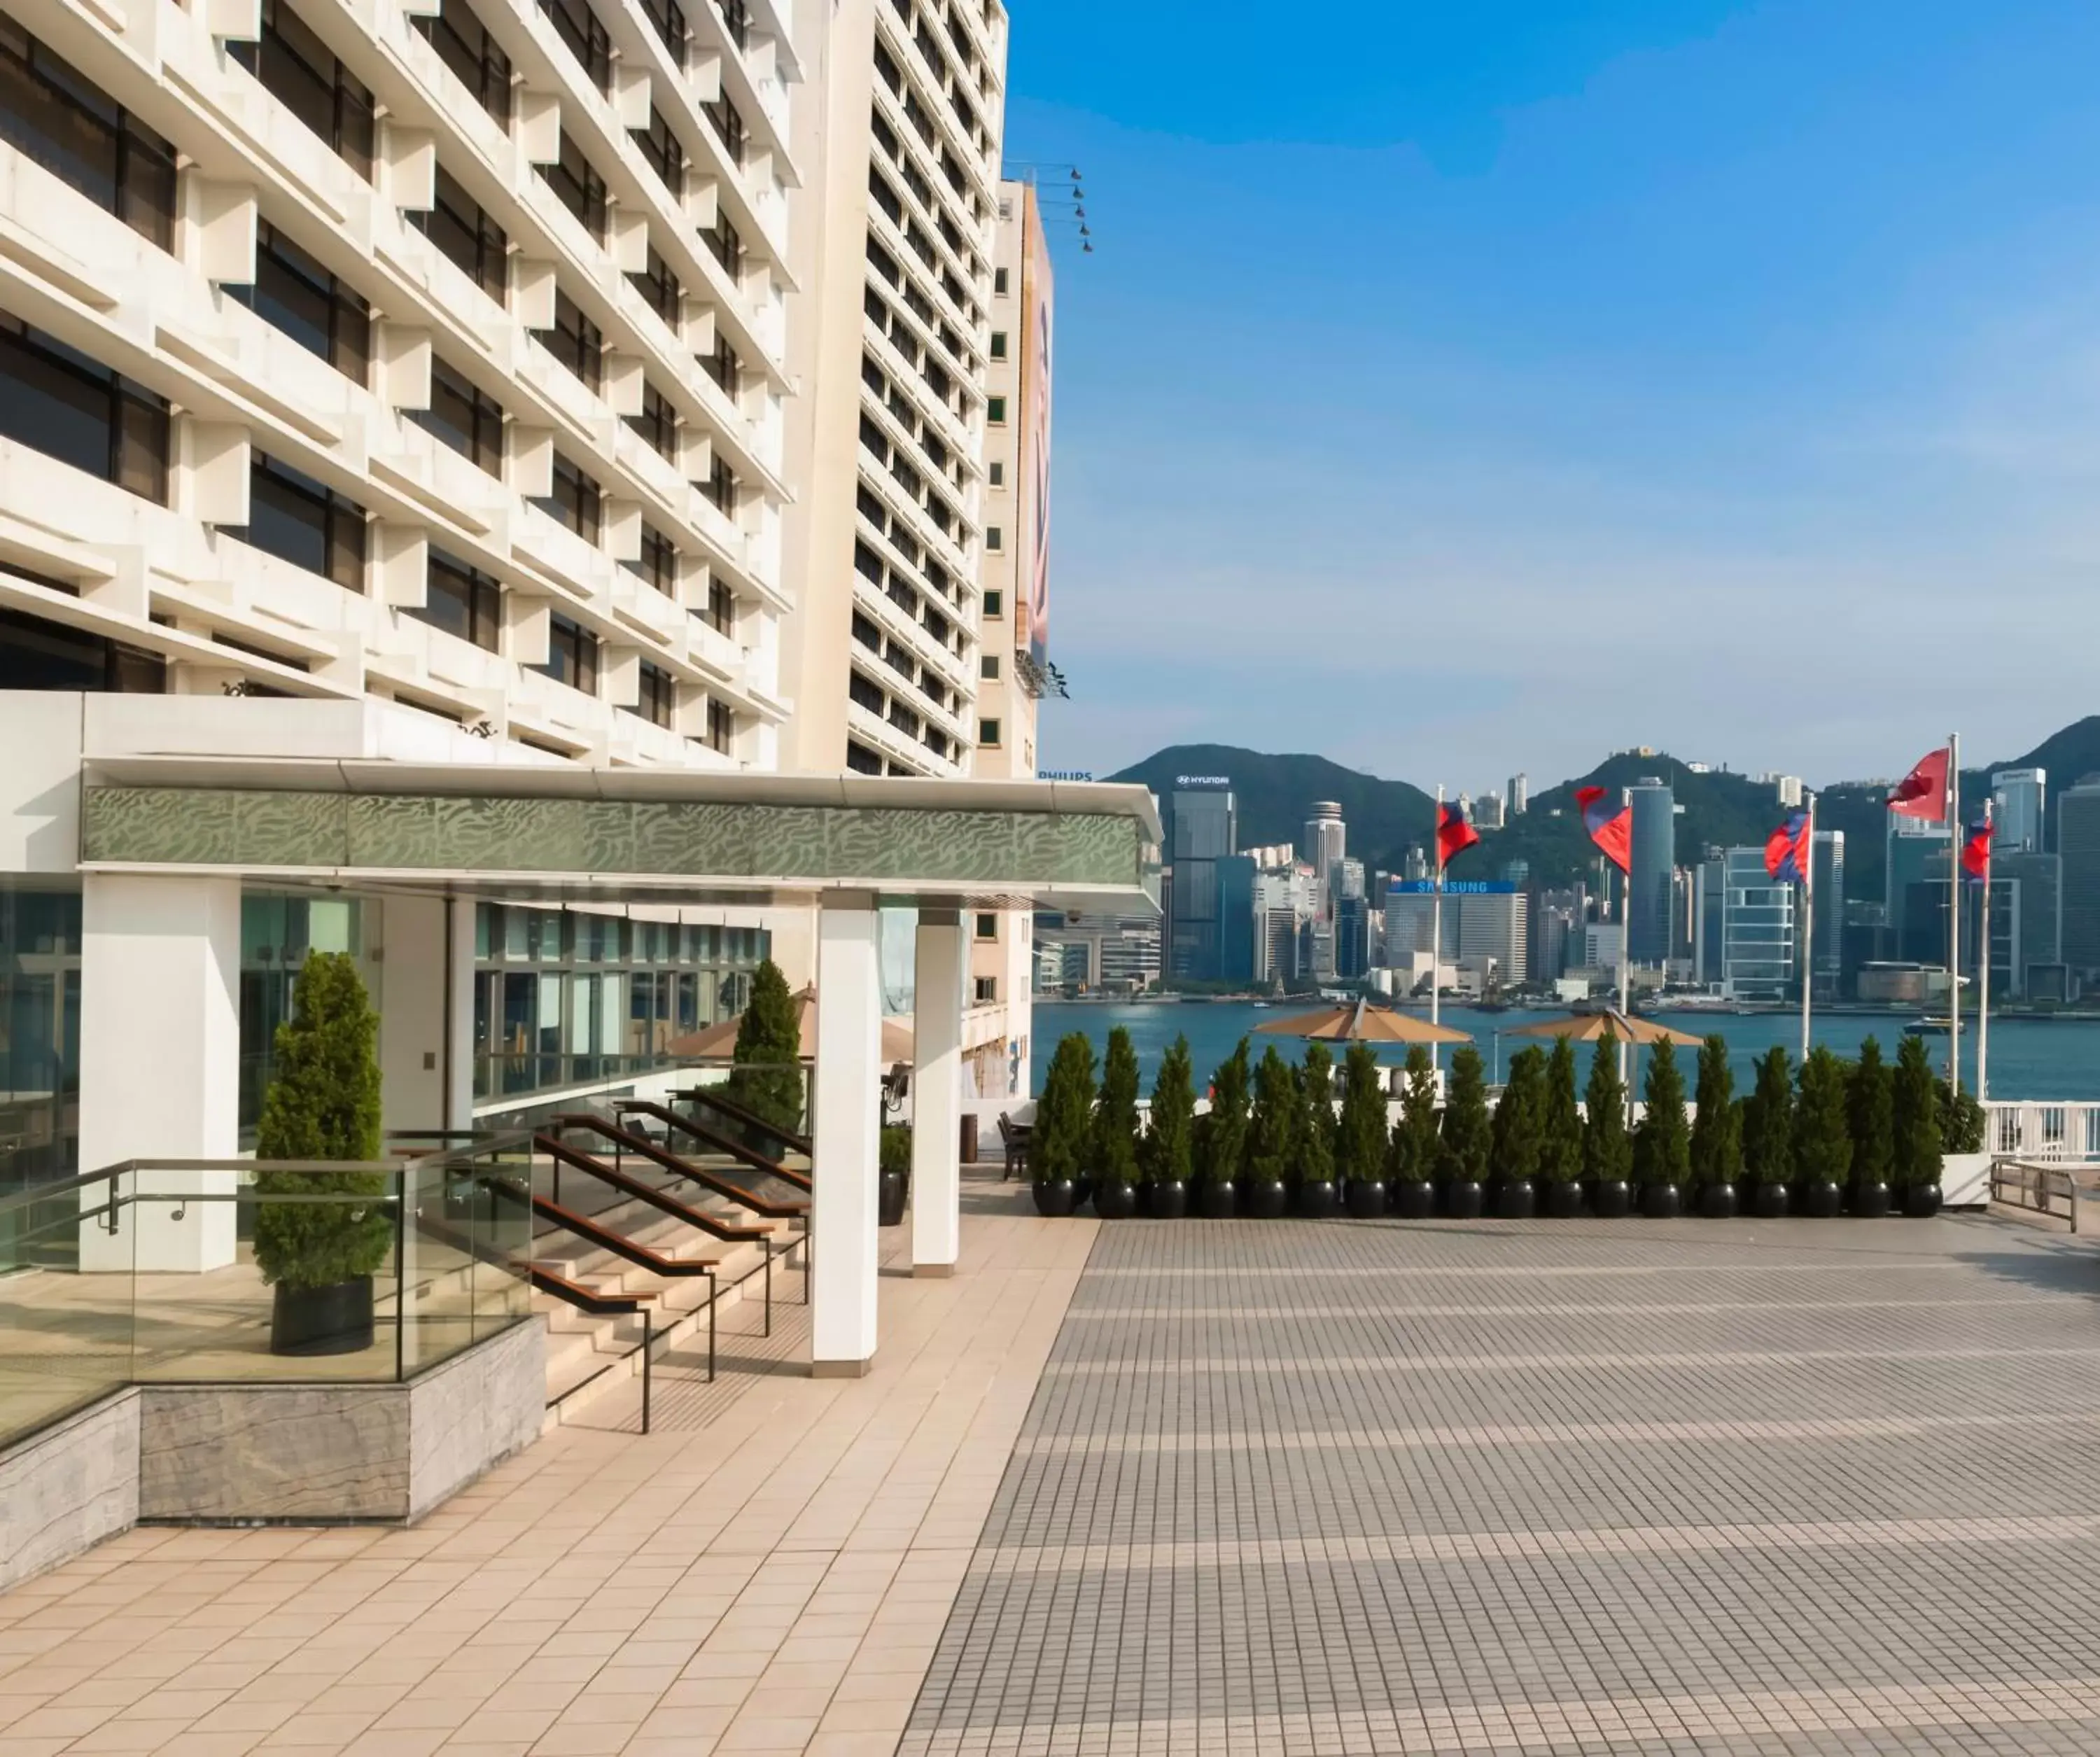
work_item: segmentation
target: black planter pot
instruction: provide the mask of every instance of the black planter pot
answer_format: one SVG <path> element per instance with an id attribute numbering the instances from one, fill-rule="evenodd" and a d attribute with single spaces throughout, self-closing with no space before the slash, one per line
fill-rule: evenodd
<path id="1" fill-rule="evenodd" d="M 1935 1217 L 1940 1210 L 1943 1194 L 1939 1184 L 1908 1188 L 1904 1195 L 1903 1211 L 1907 1217 L 1923 1219 Z"/>
<path id="2" fill-rule="evenodd" d="M 279 1282 L 274 1290 L 270 1352 L 282 1356 L 310 1357 L 359 1353 L 372 1345 L 373 1339 L 373 1287 L 371 1277 L 316 1287 L 294 1287 Z"/>
<path id="3" fill-rule="evenodd" d="M 1754 1197 L 1752 1211 L 1758 1219 L 1775 1220 L 1786 1217 L 1789 1212 L 1789 1194 L 1785 1185 L 1776 1182 L 1767 1182 L 1757 1185 Z"/>
<path id="4" fill-rule="evenodd" d="M 1599 1218 L 1614 1219 L 1625 1217 L 1631 1212 L 1632 1192 L 1629 1183 L 1621 1178 L 1599 1181 L 1591 1194 L 1592 1212 Z"/>
<path id="5" fill-rule="evenodd" d="M 1296 1211 L 1301 1217 L 1321 1221 L 1333 1217 L 1339 1210 L 1337 1187 L 1332 1179 L 1301 1180 L 1297 1188 Z"/>
<path id="6" fill-rule="evenodd" d="M 1810 1218 L 1829 1218 L 1839 1215 L 1842 1210 L 1842 1192 L 1834 1180 L 1823 1179 L 1806 1181 L 1800 1193 L 1799 1212 Z"/>
<path id="7" fill-rule="evenodd" d="M 1118 1178 L 1098 1181 L 1094 1190 L 1093 1200 L 1096 1215 L 1104 1221 L 1118 1221 L 1130 1218 L 1137 1212 L 1134 1187 L 1129 1183 Z"/>
<path id="8" fill-rule="evenodd" d="M 1092 1175 L 1083 1175 L 1074 1181 L 1074 1208 L 1083 1207 L 1092 1199 L 1094 1193 L 1094 1181 Z"/>
<path id="9" fill-rule="evenodd" d="M 1245 1194 L 1246 1214 L 1251 1218 L 1269 1220 L 1281 1217 L 1288 1212 L 1290 1203 L 1290 1193 L 1288 1186 L 1279 1179 L 1256 1179 L 1247 1185 Z"/>
<path id="10" fill-rule="evenodd" d="M 1444 1212 L 1447 1217 L 1463 1220 L 1480 1218 L 1485 1210 L 1485 1191 L 1480 1181 L 1469 1179 L 1454 1179 L 1445 1187 Z"/>
<path id="11" fill-rule="evenodd" d="M 1546 1181 L 1542 1186 L 1542 1209 L 1549 1218 L 1569 1219 L 1579 1216 L 1582 1207 L 1582 1194 L 1580 1183 L 1573 1179 Z"/>
<path id="12" fill-rule="evenodd" d="M 908 1191 L 908 1179 L 905 1174 L 895 1171 L 880 1173 L 878 1183 L 878 1225 L 885 1228 L 901 1225 L 904 1217 Z"/>
<path id="13" fill-rule="evenodd" d="M 1885 1218 L 1890 1212 L 1891 1195 L 1890 1187 L 1885 1180 L 1877 1180 L 1855 1186 L 1851 1211 L 1860 1218 Z"/>
<path id="14" fill-rule="evenodd" d="M 1237 1211 L 1237 1198 L 1233 1182 L 1229 1179 L 1207 1177 L 1202 1181 L 1196 1194 L 1196 1209 L 1201 1216 L 1208 1219 L 1233 1218 Z"/>
<path id="15" fill-rule="evenodd" d="M 1155 1179 L 1148 1186 L 1149 1200 L 1146 1209 L 1151 1217 L 1160 1220 L 1177 1220 L 1186 1216 L 1189 1211 L 1189 1192 L 1185 1182 L 1179 1179 Z"/>
<path id="16" fill-rule="evenodd" d="M 1351 1178 L 1345 1181 L 1343 1192 L 1344 1212 L 1352 1218 L 1365 1219 L 1382 1217 L 1387 1211 L 1388 1197 L 1386 1186 L 1381 1180 Z"/>
<path id="17" fill-rule="evenodd" d="M 1073 1214 L 1077 1206 L 1077 1190 L 1073 1181 L 1068 1178 L 1038 1177 L 1032 1181 L 1031 1193 L 1038 1213 L 1043 1217 L 1065 1217 Z"/>
<path id="18" fill-rule="evenodd" d="M 1432 1217 L 1436 1209 L 1436 1194 L 1434 1185 L 1425 1180 L 1404 1178 L 1396 1181 L 1390 1186 L 1388 1194 L 1390 1212 L 1401 1219 L 1419 1220 Z"/>
<path id="19" fill-rule="evenodd" d="M 1641 1206 L 1643 1216 L 1652 1219 L 1665 1220 L 1678 1218 L 1681 1212 L 1681 1199 L 1679 1187 L 1673 1182 L 1657 1181 L 1645 1184 L 1641 1193 Z"/>
<path id="20" fill-rule="evenodd" d="M 1529 1220 L 1535 1216 L 1537 1210 L 1537 1195 L 1532 1181 L 1524 1179 L 1505 1178 L 1498 1181 L 1494 1198 L 1494 1214 L 1498 1219 L 1515 1221 Z"/>
<path id="21" fill-rule="evenodd" d="M 1738 1212 L 1737 1194 L 1732 1185 L 1723 1183 L 1710 1185 L 1700 1194 L 1698 1212 L 1701 1218 L 1720 1220 L 1734 1218 Z"/>

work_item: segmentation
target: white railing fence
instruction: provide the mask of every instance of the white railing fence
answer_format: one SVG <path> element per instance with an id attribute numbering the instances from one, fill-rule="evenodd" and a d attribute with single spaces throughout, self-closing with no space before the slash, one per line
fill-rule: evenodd
<path id="1" fill-rule="evenodd" d="M 2039 1103 L 1987 1101 L 1986 1149 L 1995 1156 L 2053 1162 L 2087 1163 L 2100 1163 L 2100 1102 Z"/>

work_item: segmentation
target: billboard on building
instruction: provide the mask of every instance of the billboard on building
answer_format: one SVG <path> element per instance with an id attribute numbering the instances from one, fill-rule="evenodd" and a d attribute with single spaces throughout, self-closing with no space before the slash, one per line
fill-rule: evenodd
<path id="1" fill-rule="evenodd" d="M 1021 294 L 1020 420 L 1022 423 L 1018 454 L 1016 644 L 1040 664 L 1047 660 L 1051 428 L 1054 286 L 1049 255 L 1034 185 L 1024 187 Z"/>

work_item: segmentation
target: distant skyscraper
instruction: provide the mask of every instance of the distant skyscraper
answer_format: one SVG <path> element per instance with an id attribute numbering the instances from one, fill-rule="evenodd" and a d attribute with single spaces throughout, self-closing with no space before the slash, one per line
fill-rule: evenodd
<path id="1" fill-rule="evenodd" d="M 1891 813 L 1887 838 L 1885 904 L 1890 956 L 1896 960 L 1945 967 L 1948 953 L 1948 900 L 1951 836 L 1945 825 L 1899 818 Z"/>
<path id="2" fill-rule="evenodd" d="M 1674 801 L 1672 788 L 1657 778 L 1645 778 L 1628 790 L 1632 809 L 1631 842 L 1632 870 L 1629 878 L 1628 956 L 1631 963 L 1652 966 L 1666 963 L 1672 948 L 1671 912 L 1672 876 L 1674 867 Z"/>
<path id="3" fill-rule="evenodd" d="M 1482 795 L 1474 807 L 1473 821 L 1477 828 L 1484 830 L 1500 830 L 1506 825 L 1505 801 L 1502 796 L 1492 792 Z"/>
<path id="4" fill-rule="evenodd" d="M 1529 807 L 1529 774 L 1520 772 L 1510 778 L 1507 786 L 1508 811 L 1511 816 L 1525 814 Z"/>
<path id="5" fill-rule="evenodd" d="M 2090 982 L 2100 970 L 2100 777 L 2085 779 L 2058 797 L 2058 853 L 2061 863 L 2062 960 L 2082 980 Z"/>
<path id="6" fill-rule="evenodd" d="M 1332 801 L 1315 801 L 1304 827 L 1303 854 L 1312 868 L 1317 900 L 1323 915 L 1326 913 L 1330 894 L 1332 868 L 1346 854 L 1346 828 L 1339 803 Z"/>
<path id="7" fill-rule="evenodd" d="M 2040 853 L 1996 853 L 1992 862 L 1993 991 L 2010 999 L 2029 999 L 2039 987 L 2031 973 L 2040 966 L 2054 966 L 2062 963 L 2062 889 L 2061 855 Z"/>
<path id="8" fill-rule="evenodd" d="M 1180 784 L 1170 797 L 1167 838 L 1172 876 L 1165 960 L 1168 976 L 1187 980 L 1219 980 L 1222 974 L 1220 863 L 1236 853 L 1236 801 L 1228 780 Z"/>
<path id="9" fill-rule="evenodd" d="M 2003 853 L 2040 853 L 2044 848 L 2046 770 L 2040 767 L 1995 771 L 1991 777 L 1994 798 L 1993 851 Z"/>
<path id="10" fill-rule="evenodd" d="M 1846 918 L 1845 837 L 1842 831 L 1820 831 L 1815 833 L 1811 873 L 1814 892 L 1814 916 L 1811 956 L 1816 1000 L 1835 1000 L 1842 994 L 1844 928 Z"/>
<path id="11" fill-rule="evenodd" d="M 1716 851 L 1701 867 L 1696 890 L 1701 928 L 1696 968 L 1700 982 L 1736 1000 L 1779 1000 L 1789 998 L 1796 978 L 1796 889 L 1771 878 L 1766 872 L 1762 848 L 1738 847 Z"/>

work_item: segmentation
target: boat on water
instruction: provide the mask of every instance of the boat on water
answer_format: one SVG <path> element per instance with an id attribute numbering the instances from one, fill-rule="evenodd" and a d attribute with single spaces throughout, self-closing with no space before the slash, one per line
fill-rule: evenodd
<path id="1" fill-rule="evenodd" d="M 1926 1016 L 1910 1022 L 1903 1027 L 1904 1035 L 1915 1037 L 1943 1036 L 1949 1035 L 1952 1028 L 1950 1019 L 1944 1016 Z"/>

